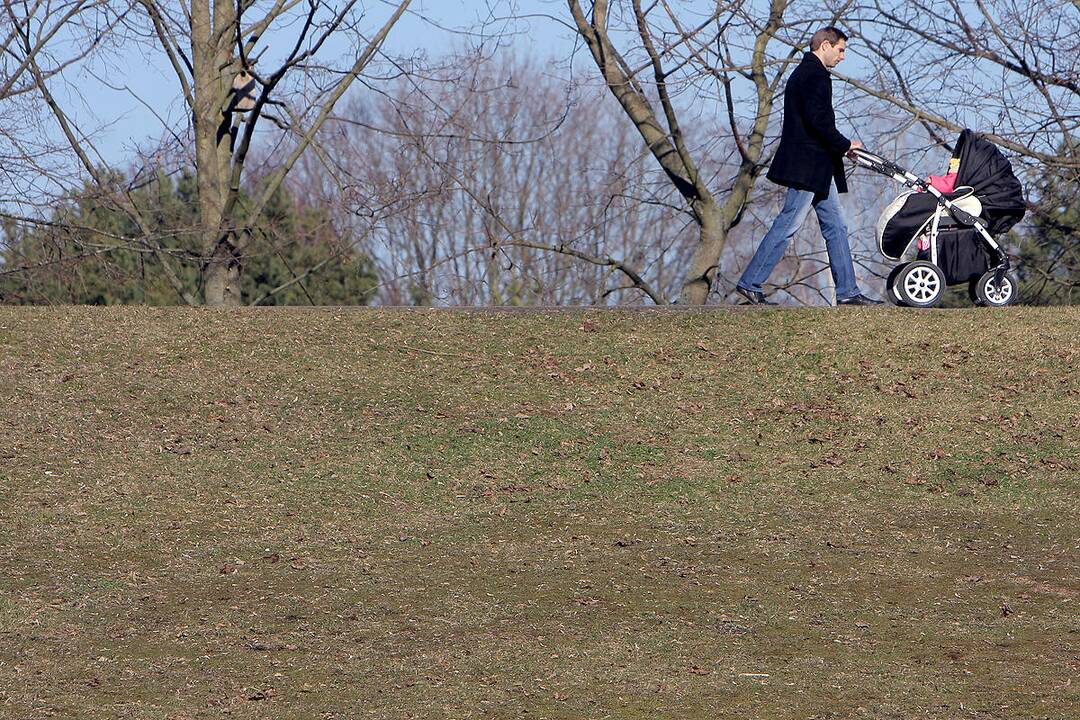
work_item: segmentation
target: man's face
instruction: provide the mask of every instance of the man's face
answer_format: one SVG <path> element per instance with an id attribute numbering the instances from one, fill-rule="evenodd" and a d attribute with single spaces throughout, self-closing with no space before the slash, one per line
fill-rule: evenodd
<path id="1" fill-rule="evenodd" d="M 821 47 L 823 63 L 829 68 L 835 68 L 845 57 L 846 41 L 841 39 L 835 44 L 826 41 L 822 43 Z"/>

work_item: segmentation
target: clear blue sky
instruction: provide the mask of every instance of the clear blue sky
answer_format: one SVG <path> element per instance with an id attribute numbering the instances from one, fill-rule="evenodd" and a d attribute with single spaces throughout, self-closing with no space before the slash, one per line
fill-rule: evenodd
<path id="1" fill-rule="evenodd" d="M 146 52 L 143 48 L 123 49 L 115 61 L 73 79 L 67 102 L 68 110 L 84 130 L 93 133 L 103 160 L 109 164 L 124 165 L 134 154 L 137 147 L 165 134 L 166 127 L 179 128 L 184 127 L 186 112 L 175 75 L 162 54 Z M 439 55 L 479 39 L 476 35 L 465 37 L 463 32 L 486 28 L 488 32 L 511 32 L 506 38 L 519 52 L 547 56 L 559 54 L 565 57 L 572 46 L 572 35 L 566 27 L 555 20 L 541 16 L 545 12 L 565 14 L 565 2 L 552 0 L 526 3 L 498 3 L 502 9 L 517 6 L 517 19 L 509 23 L 492 18 L 485 0 L 413 0 L 410 13 L 393 30 L 386 46 L 389 51 L 411 52 L 422 48 L 432 55 Z M 322 52 L 333 55 L 335 48 L 329 44 Z"/>
<path id="2" fill-rule="evenodd" d="M 125 165 L 134 157 L 137 148 L 187 124 L 187 109 L 181 97 L 176 77 L 162 54 L 134 45 L 121 49 L 115 61 L 67 80 L 77 91 L 68 94 L 66 106 L 85 132 L 92 133 L 105 164 Z M 406 54 L 422 50 L 434 56 L 480 41 L 481 34 L 501 37 L 501 43 L 512 45 L 516 53 L 567 59 L 575 44 L 574 34 L 566 24 L 569 20 L 564 0 L 413 0 L 409 14 L 393 29 L 385 48 L 393 54 Z M 320 52 L 323 57 L 346 56 L 350 49 L 330 43 Z M 694 7 L 702 13 L 711 9 L 711 0 L 680 0 L 684 8 Z M 859 75 L 857 54 L 851 58 L 843 70 Z M 269 56 L 291 44 L 283 40 L 271 44 Z M 381 5 L 379 17 L 386 17 L 385 4 Z M 368 7 L 380 7 L 378 2 L 370 2 Z M 490 5 L 496 5 L 494 18 Z M 514 17 L 508 21 L 498 15 Z"/>

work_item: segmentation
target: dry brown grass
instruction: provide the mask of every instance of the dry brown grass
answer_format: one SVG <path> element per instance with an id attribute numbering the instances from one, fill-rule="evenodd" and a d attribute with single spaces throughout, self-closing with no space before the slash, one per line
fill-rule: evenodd
<path id="1" fill-rule="evenodd" d="M 0 717 L 548 718 L 1077 718 L 1080 416 L 1080 312 L 1070 309 L 928 312 L 880 310 L 517 313 L 369 310 L 211 311 L 65 308 L 0 311 Z"/>

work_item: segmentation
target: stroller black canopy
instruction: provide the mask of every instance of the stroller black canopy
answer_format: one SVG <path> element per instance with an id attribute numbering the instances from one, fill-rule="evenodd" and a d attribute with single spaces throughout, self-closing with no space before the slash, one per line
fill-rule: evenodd
<path id="1" fill-rule="evenodd" d="M 982 216 L 986 222 L 988 232 L 994 236 L 1006 232 L 1022 219 L 1027 210 L 1022 185 L 1014 174 L 1011 165 L 994 144 L 984 139 L 969 129 L 965 129 L 960 135 L 953 156 L 960 160 L 956 186 L 971 186 L 982 204 L 983 210 Z"/>

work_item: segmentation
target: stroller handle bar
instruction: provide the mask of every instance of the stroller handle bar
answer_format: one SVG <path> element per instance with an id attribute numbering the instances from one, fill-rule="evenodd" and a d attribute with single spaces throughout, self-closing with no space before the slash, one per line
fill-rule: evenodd
<path id="1" fill-rule="evenodd" d="M 861 148 L 856 148 L 849 151 L 848 155 L 857 165 L 894 179 L 907 187 L 930 193 L 935 197 L 940 205 L 946 208 L 957 221 L 967 226 L 974 226 L 978 222 L 976 218 L 957 206 L 925 180 L 917 176 L 891 161 L 877 154 Z"/>
<path id="2" fill-rule="evenodd" d="M 917 187 L 923 190 L 929 190 L 926 182 L 895 163 L 877 154 L 862 148 L 854 148 L 848 152 L 848 156 L 859 166 L 894 179 L 901 183 L 910 187 Z"/>

